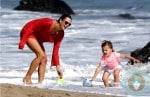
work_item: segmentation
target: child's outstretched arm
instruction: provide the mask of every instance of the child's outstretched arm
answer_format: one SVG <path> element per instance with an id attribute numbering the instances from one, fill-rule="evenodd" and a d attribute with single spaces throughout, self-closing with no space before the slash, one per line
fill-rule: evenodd
<path id="1" fill-rule="evenodd" d="M 98 66 L 96 69 L 93 77 L 92 76 L 92 81 L 95 80 L 98 74 L 102 68 L 102 64 L 100 62 Z"/>
<path id="2" fill-rule="evenodd" d="M 123 58 L 131 60 L 135 63 L 139 63 L 140 61 L 137 59 L 136 59 L 133 57 L 129 55 L 125 54 L 120 54 L 120 57 Z"/>

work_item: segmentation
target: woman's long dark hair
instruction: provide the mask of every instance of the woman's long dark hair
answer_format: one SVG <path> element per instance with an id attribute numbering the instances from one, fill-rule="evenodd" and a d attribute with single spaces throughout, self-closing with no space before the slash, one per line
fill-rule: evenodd
<path id="1" fill-rule="evenodd" d="M 60 20 L 62 20 L 66 18 L 67 17 L 71 19 L 72 21 L 72 19 L 71 15 L 67 14 L 62 14 L 61 17 L 56 21 L 60 22 Z"/>

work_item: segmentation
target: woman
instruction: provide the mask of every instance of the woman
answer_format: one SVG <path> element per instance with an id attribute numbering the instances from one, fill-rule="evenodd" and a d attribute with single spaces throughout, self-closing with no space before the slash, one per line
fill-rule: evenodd
<path id="1" fill-rule="evenodd" d="M 62 39 L 63 41 L 64 34 L 64 30 L 70 26 L 72 21 L 72 20 L 71 16 L 67 14 L 64 14 L 57 20 L 49 18 L 42 18 L 34 20 L 31 21 L 26 24 L 21 31 L 20 36 L 20 38 L 19 49 L 23 49 L 25 44 L 34 52 L 36 56 L 33 60 L 30 65 L 30 67 L 26 75 L 23 80 L 23 82 L 27 84 L 31 84 L 32 83 L 31 78 L 32 74 L 38 66 L 38 81 L 39 83 L 43 81 L 44 79 L 46 66 L 47 58 L 43 44 L 43 42 L 53 42 L 54 44 L 53 49 L 51 62 L 51 66 L 56 66 L 56 68 L 58 75 L 60 79 L 63 79 L 63 74 L 60 68 L 59 55 L 59 50 Z"/>

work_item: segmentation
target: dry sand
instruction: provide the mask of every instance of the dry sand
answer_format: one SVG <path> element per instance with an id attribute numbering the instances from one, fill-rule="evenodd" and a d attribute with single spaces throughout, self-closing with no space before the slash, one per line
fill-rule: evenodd
<path id="1" fill-rule="evenodd" d="M 43 89 L 33 87 L 27 86 L 20 86 L 9 84 L 0 84 L 0 97 L 115 97 L 117 96 L 113 96 L 100 94 L 89 93 L 77 92 L 63 91 L 59 90 Z"/>

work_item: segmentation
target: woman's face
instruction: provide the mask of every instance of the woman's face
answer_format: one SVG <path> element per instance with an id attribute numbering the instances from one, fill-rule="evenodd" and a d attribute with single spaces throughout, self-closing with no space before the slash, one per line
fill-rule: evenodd
<path id="1" fill-rule="evenodd" d="M 68 17 L 64 18 L 66 19 L 60 20 L 60 25 L 62 30 L 64 30 L 70 26 L 71 26 L 71 24 L 72 20 Z"/>
<path id="2" fill-rule="evenodd" d="M 103 47 L 102 46 L 103 53 L 105 56 L 109 56 L 111 54 L 112 50 L 112 48 L 111 48 L 107 45 Z"/>

